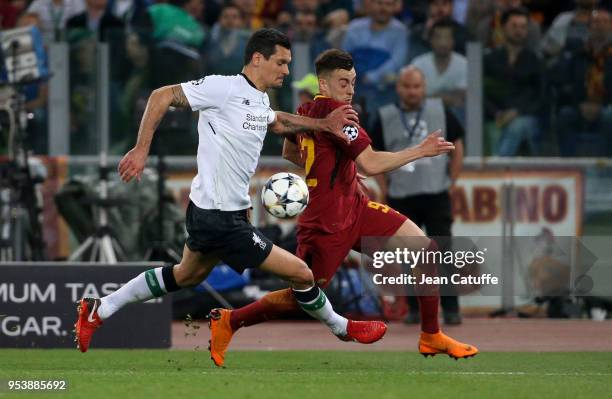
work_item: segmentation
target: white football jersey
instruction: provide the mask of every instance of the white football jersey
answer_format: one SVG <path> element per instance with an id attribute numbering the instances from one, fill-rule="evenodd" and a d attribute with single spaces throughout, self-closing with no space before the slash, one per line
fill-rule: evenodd
<path id="1" fill-rule="evenodd" d="M 190 198 L 196 206 L 202 209 L 216 209 L 226 211 L 242 210 L 250 207 L 249 182 L 256 169 L 268 125 L 275 121 L 276 114 L 270 107 L 268 95 L 260 91 L 242 74 L 232 76 L 211 75 L 201 79 L 180 84 L 192 110 L 199 111 L 198 131 L 199 139 L 197 155 L 198 174 L 194 177 L 191 187 Z"/>

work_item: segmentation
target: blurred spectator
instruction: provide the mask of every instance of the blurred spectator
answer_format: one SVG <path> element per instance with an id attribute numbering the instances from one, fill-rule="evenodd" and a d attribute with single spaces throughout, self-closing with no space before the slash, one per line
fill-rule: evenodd
<path id="1" fill-rule="evenodd" d="M 563 53 L 561 58 L 554 70 L 553 77 L 562 105 L 559 111 L 557 125 L 561 155 L 566 156 L 577 155 L 581 143 L 592 144 L 585 155 L 612 155 L 611 147 L 612 127 L 612 63 L 611 18 L 609 12 L 602 10 L 595 12 L 591 20 L 589 37 L 581 48 L 575 49 L 569 49 Z"/>
<path id="2" fill-rule="evenodd" d="M 430 31 L 433 25 L 438 21 L 445 19 L 451 20 L 454 26 L 454 41 L 455 43 L 454 50 L 465 55 L 465 46 L 467 39 L 467 31 L 465 27 L 452 19 L 453 13 L 453 0 L 429 0 L 429 4 L 427 14 L 427 20 L 423 23 L 415 25 L 410 31 L 410 44 L 409 61 L 431 50 L 429 43 Z"/>
<path id="3" fill-rule="evenodd" d="M 199 49 L 203 44 L 205 37 L 205 32 L 198 19 L 202 15 L 203 7 L 203 0 L 174 0 L 170 3 L 160 3 L 152 5 L 147 9 L 152 20 L 153 28 L 153 37 L 156 42 L 166 42 L 192 49 Z"/>
<path id="4" fill-rule="evenodd" d="M 415 58 L 411 63 L 424 74 L 426 82 L 426 96 L 431 97 L 437 97 L 441 98 L 445 106 L 457 116 L 463 127 L 465 123 L 465 101 L 467 86 L 467 59 L 462 55 L 453 51 L 454 46 L 453 23 L 450 19 L 442 19 L 434 24 L 430 31 L 430 40 L 432 51 Z"/>
<path id="5" fill-rule="evenodd" d="M 317 9 L 317 14 L 320 18 L 324 18 L 330 13 L 337 11 L 345 11 L 349 19 L 353 17 L 354 12 L 353 7 L 353 0 L 320 0 Z"/>
<path id="6" fill-rule="evenodd" d="M 96 51 L 95 38 L 90 35 L 70 45 L 70 66 L 69 70 L 70 76 L 70 154 L 94 154 L 98 149 L 98 141 L 96 137 L 96 124 L 90 122 L 96 118 L 95 73 L 95 63 Z"/>
<path id="7" fill-rule="evenodd" d="M 206 51 L 207 59 L 207 73 L 212 74 L 231 75 L 239 73 L 242 68 L 245 47 L 250 36 L 250 32 L 244 28 L 244 21 L 239 9 L 234 5 L 229 4 L 222 8 L 219 20 L 213 27 L 210 34 L 210 42 L 207 47 Z"/>
<path id="8" fill-rule="evenodd" d="M 366 112 L 374 113 L 381 106 L 395 100 L 394 92 L 391 88 L 397 76 L 397 72 L 406 61 L 407 49 L 406 45 L 407 31 L 405 26 L 393 17 L 400 0 L 370 0 L 370 16 L 356 19 L 350 23 L 343 41 L 342 48 L 352 54 L 358 78 L 355 98 L 357 102 L 365 101 Z"/>
<path id="9" fill-rule="evenodd" d="M 298 106 L 313 100 L 314 96 L 319 92 L 319 87 L 317 75 L 310 73 L 306 75 L 300 80 L 293 82 L 292 87 L 298 90 Z"/>
<path id="10" fill-rule="evenodd" d="M 429 0 L 403 0 L 401 9 L 399 17 L 406 25 L 406 26 L 410 26 L 422 24 L 426 21 L 429 3 Z"/>
<path id="11" fill-rule="evenodd" d="M 146 44 L 142 42 L 142 36 L 133 32 L 128 35 L 126 42 L 126 51 L 130 66 L 130 74 L 123 86 L 123 90 L 121 94 L 119 105 L 121 113 L 125 118 L 125 131 L 132 132 L 137 130 L 146 104 L 146 101 L 151 91 L 150 83 L 150 73 L 149 62 L 150 58 L 149 49 Z M 128 135 L 124 135 L 117 146 L 126 147 L 132 142 Z"/>
<path id="12" fill-rule="evenodd" d="M 255 30 L 263 27 L 263 22 L 257 14 L 257 0 L 233 0 L 232 3 L 238 7 L 242 13 L 246 28 Z"/>
<path id="13" fill-rule="evenodd" d="M 313 70 L 314 66 L 314 61 L 320 53 L 330 48 L 330 44 L 327 41 L 325 32 L 319 28 L 317 16 L 313 11 L 299 11 L 295 16 L 294 26 L 290 36 L 291 40 L 295 42 L 307 43 L 309 47 L 309 55 L 310 59 L 306 61 L 310 67 L 309 70 Z"/>
<path id="14" fill-rule="evenodd" d="M 523 0 L 523 7 L 528 9 L 533 19 L 539 23 L 543 32 L 549 27 L 554 19 L 561 13 L 573 9 L 574 5 L 574 0 Z"/>
<path id="15" fill-rule="evenodd" d="M 472 12 L 468 27 L 469 32 L 471 37 L 480 42 L 485 46 L 491 48 L 496 48 L 504 45 L 504 32 L 501 20 L 501 16 L 506 10 L 514 8 L 521 8 L 523 0 L 502 0 L 486 1 L 478 0 L 470 4 Z M 527 46 L 538 53 L 540 49 L 541 31 L 540 26 L 531 18 L 528 19 L 528 27 Z M 481 15 L 476 15 L 477 11 Z"/>
<path id="16" fill-rule="evenodd" d="M 96 34 L 99 41 L 112 41 L 118 43 L 122 39 L 118 39 L 123 33 L 124 25 L 122 21 L 108 12 L 107 5 L 107 0 L 86 0 L 86 10 L 83 12 L 72 17 L 67 21 L 66 26 L 68 33 L 68 40 L 75 41 L 90 34 Z"/>
<path id="17" fill-rule="evenodd" d="M 341 48 L 350 20 L 347 12 L 343 10 L 336 10 L 327 14 L 322 21 L 323 28 L 326 33 L 325 38 L 326 43 L 332 48 Z"/>
<path id="18" fill-rule="evenodd" d="M 293 0 L 291 3 L 291 9 L 292 13 L 295 13 L 299 11 L 306 11 L 317 12 L 318 7 L 319 5 L 319 1 L 317 0 Z"/>
<path id="19" fill-rule="evenodd" d="M 109 4 L 108 6 L 112 11 L 113 15 L 123 20 L 126 26 L 131 31 L 140 29 L 144 23 L 145 23 L 149 29 L 151 25 L 147 10 L 153 4 L 153 0 L 109 0 Z M 144 18 L 149 18 L 146 22 L 142 22 Z"/>
<path id="20" fill-rule="evenodd" d="M 39 27 L 43 35 L 45 42 L 49 43 L 54 40 L 59 40 L 62 38 L 61 34 L 66 27 L 68 20 L 75 16 L 83 13 L 86 9 L 86 5 L 84 0 L 34 0 L 27 9 L 27 13 L 36 15 L 40 19 Z"/>
<path id="21" fill-rule="evenodd" d="M 575 10 L 562 13 L 557 16 L 542 40 L 542 49 L 545 55 L 551 57 L 557 57 L 567 44 L 575 45 L 579 47 L 587 37 L 588 33 L 588 24 L 592 13 L 595 9 L 599 0 L 575 0 L 576 7 Z"/>
<path id="22" fill-rule="evenodd" d="M 257 22 L 256 27 L 258 29 L 262 27 L 272 27 L 276 25 L 279 30 L 286 32 L 292 21 L 292 15 L 287 11 L 286 2 L 285 0 L 256 0 L 255 14 Z"/>
<path id="23" fill-rule="evenodd" d="M 188 81 L 200 78 L 203 74 L 203 53 L 206 34 L 203 24 L 198 20 L 202 15 L 205 0 L 173 0 L 169 4 L 159 3 L 149 6 L 148 11 L 151 18 L 153 27 L 153 40 L 150 59 L 155 61 L 149 64 L 149 87 L 159 87 L 172 84 L 178 81 Z M 177 108 L 166 114 L 158 129 L 160 145 L 157 149 L 167 154 L 182 155 L 189 154 L 197 143 L 197 132 L 194 128 L 193 114 L 190 109 L 182 108 Z"/>
<path id="24" fill-rule="evenodd" d="M 22 11 L 25 5 L 25 1 L 0 0 L 0 29 L 7 29 L 16 27 L 18 17 Z"/>
<path id="25" fill-rule="evenodd" d="M 453 12 L 452 16 L 453 20 L 457 21 L 459 24 L 464 25 L 466 24 L 467 16 L 468 9 L 471 1 L 469 0 L 453 0 Z"/>
<path id="26" fill-rule="evenodd" d="M 389 173 L 385 177 L 378 179 L 383 194 L 391 207 L 405 215 L 418 226 L 425 228 L 428 236 L 435 238 L 443 251 L 448 247 L 448 241 L 451 234 L 452 217 L 449 190 L 456 180 L 461 170 L 463 161 L 463 141 L 464 131 L 460 124 L 439 98 L 425 98 L 426 86 L 424 76 L 418 68 L 409 66 L 401 69 L 396 87 L 399 98 L 399 104 L 388 104 L 379 109 L 377 121 L 372 136 L 374 146 L 380 150 L 396 152 L 418 144 L 430 133 L 440 129 L 443 137 L 455 144 L 455 150 L 449 154 L 417 160 Z M 459 303 L 455 292 L 444 289 L 441 293 L 441 303 L 446 324 L 460 324 Z M 410 309 L 406 322 L 412 324 L 419 323 L 419 305 L 414 292 L 409 292 L 408 301 Z M 441 275 L 448 275 L 453 272 L 441 266 L 439 271 Z"/>
<path id="27" fill-rule="evenodd" d="M 509 9 L 502 16 L 502 23 L 504 30 L 504 46 L 486 52 L 484 58 L 484 103 L 490 149 L 491 153 L 501 156 L 512 156 L 516 155 L 521 144 L 526 141 L 532 154 L 536 156 L 539 152 L 539 136 L 537 115 L 542 105 L 542 76 L 540 60 L 536 53 L 526 47 L 526 42 L 528 31 L 528 13 L 522 9 Z"/>
<path id="28" fill-rule="evenodd" d="M 21 87 L 21 91 L 25 98 L 24 108 L 30 114 L 28 119 L 26 135 L 27 147 L 36 154 L 46 154 L 48 150 L 47 119 L 48 89 L 48 84 L 46 80 L 41 80 L 28 83 Z M 39 26 L 41 20 L 34 14 L 25 13 L 17 20 L 17 27 L 34 26 Z"/>

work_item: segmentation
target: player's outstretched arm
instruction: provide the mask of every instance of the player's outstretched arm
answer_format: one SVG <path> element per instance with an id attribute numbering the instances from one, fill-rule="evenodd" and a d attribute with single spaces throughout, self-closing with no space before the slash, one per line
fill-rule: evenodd
<path id="1" fill-rule="evenodd" d="M 298 145 L 286 138 L 284 140 L 282 154 L 283 158 L 289 161 L 302 168 L 304 167 L 304 161 L 301 157 Z"/>
<path id="2" fill-rule="evenodd" d="M 181 107 L 189 107 L 188 101 L 182 89 L 180 84 L 178 85 L 164 86 L 153 91 L 148 100 L 146 106 L 140 125 L 136 144 L 121 160 L 118 167 L 118 171 L 121 178 L 124 182 L 128 182 L 135 176 L 139 182 L 147 159 L 154 134 L 160 122 L 170 106 Z"/>
<path id="3" fill-rule="evenodd" d="M 453 143 L 447 141 L 441 137 L 441 131 L 438 130 L 425 138 L 422 142 L 415 146 L 406 148 L 403 150 L 396 152 L 374 151 L 370 145 L 356 157 L 356 162 L 360 169 L 366 174 L 370 176 L 381 174 L 398 168 L 408 163 L 424 157 L 431 157 L 450 152 L 455 149 Z"/>
<path id="4" fill-rule="evenodd" d="M 304 131 L 319 131 L 328 132 L 348 142 L 348 138 L 343 131 L 344 126 L 358 124 L 359 121 L 357 112 L 349 105 L 345 105 L 334 109 L 327 117 L 322 119 L 312 118 L 296 115 L 279 111 L 276 112 L 276 120 L 269 126 L 271 131 L 276 134 L 285 135 L 298 133 Z"/>

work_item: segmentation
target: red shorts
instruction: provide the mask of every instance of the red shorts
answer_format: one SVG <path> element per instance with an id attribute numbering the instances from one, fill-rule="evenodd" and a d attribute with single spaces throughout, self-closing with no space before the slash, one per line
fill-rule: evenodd
<path id="1" fill-rule="evenodd" d="M 361 238 L 368 236 L 391 237 L 408 218 L 388 206 L 370 200 L 364 204 L 364 208 L 353 224 L 344 230 L 334 233 L 324 233 L 318 230 L 299 227 L 297 233 L 297 256 L 306 262 L 312 270 L 315 282 L 323 287 L 327 286 L 346 256 L 348 255 L 351 249 L 361 252 Z"/>

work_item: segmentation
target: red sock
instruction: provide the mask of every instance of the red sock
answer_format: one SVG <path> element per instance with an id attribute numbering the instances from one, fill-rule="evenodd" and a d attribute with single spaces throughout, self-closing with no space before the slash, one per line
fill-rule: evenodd
<path id="1" fill-rule="evenodd" d="M 438 311 L 439 305 L 439 287 L 437 285 L 417 285 L 415 288 L 419 305 L 422 331 L 430 334 L 437 333 L 439 330 Z M 437 265 L 433 261 L 430 263 L 424 262 L 419 266 L 423 266 L 423 273 L 430 277 L 437 277 Z M 426 252 L 433 251 L 437 251 L 438 247 L 435 241 L 431 240 Z"/>
<path id="2" fill-rule="evenodd" d="M 275 291 L 267 294 L 260 299 L 248 305 L 232 311 L 230 318 L 230 324 L 234 332 L 241 327 L 254 325 L 269 320 L 279 319 L 279 318 L 301 312 L 300 308 L 293 296 L 291 289 L 285 289 L 283 290 Z"/>

